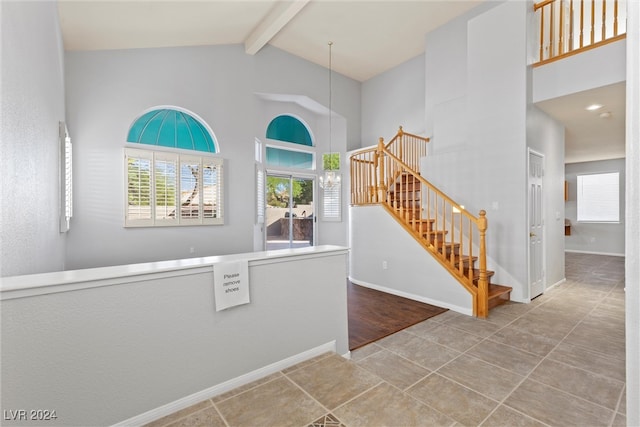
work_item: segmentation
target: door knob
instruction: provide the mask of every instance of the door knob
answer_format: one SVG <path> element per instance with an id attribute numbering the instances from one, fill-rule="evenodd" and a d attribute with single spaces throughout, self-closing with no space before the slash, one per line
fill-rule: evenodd
<path id="1" fill-rule="evenodd" d="M 529 236 L 531 237 L 535 237 L 537 235 L 535 233 L 531 232 L 530 232 Z"/>

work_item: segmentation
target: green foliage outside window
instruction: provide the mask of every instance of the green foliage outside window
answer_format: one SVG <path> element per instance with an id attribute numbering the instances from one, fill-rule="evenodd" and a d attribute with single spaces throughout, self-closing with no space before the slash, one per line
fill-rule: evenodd
<path id="1" fill-rule="evenodd" d="M 289 183 L 289 178 L 285 178 L 273 176 L 267 176 L 267 192 L 266 197 L 268 205 L 278 207 L 288 207 L 292 196 L 295 204 L 310 204 L 313 199 L 313 180 L 302 180 L 294 179 L 292 187 L 293 195 L 290 194 L 291 189 Z"/>
<path id="2" fill-rule="evenodd" d="M 323 170 L 339 170 L 340 168 L 340 153 L 327 153 L 323 154 Z"/>

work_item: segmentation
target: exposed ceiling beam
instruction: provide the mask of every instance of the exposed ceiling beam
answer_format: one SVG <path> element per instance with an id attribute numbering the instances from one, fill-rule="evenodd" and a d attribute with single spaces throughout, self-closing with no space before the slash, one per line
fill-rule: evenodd
<path id="1" fill-rule="evenodd" d="M 289 22 L 293 19 L 298 12 L 308 4 L 310 0 L 295 0 L 293 1 L 280 1 L 250 34 L 245 41 L 245 50 L 247 54 L 254 55 L 261 49 Z"/>

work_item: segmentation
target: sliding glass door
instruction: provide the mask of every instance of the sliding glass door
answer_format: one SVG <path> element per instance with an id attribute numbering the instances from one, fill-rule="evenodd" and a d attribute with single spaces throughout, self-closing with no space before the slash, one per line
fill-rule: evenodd
<path id="1" fill-rule="evenodd" d="M 267 174 L 265 193 L 266 206 L 265 219 L 265 250 L 306 247 L 314 245 L 315 221 L 314 186 L 314 180 L 310 178 L 298 177 L 291 175 Z"/>

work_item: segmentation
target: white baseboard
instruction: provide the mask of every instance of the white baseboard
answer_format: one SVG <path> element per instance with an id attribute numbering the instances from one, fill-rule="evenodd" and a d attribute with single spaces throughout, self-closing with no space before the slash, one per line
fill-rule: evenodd
<path id="1" fill-rule="evenodd" d="M 394 289 L 370 283 L 349 277 L 349 279 L 352 283 L 369 288 L 394 295 L 440 307 L 449 309 L 456 312 L 470 316 L 473 316 L 473 309 L 459 306 L 413 294 L 408 293 Z"/>
<path id="2" fill-rule="evenodd" d="M 611 253 L 599 252 L 591 251 L 573 250 L 565 249 L 565 252 L 575 253 L 588 254 L 598 255 L 611 256 L 625 257 L 625 253 Z"/>
<path id="3" fill-rule="evenodd" d="M 546 287 L 545 286 L 545 291 L 546 291 L 550 290 L 559 285 L 565 282 L 566 282 L 566 278 L 564 278 L 550 286 Z"/>
<path id="4" fill-rule="evenodd" d="M 247 384 L 312 358 L 328 352 L 336 352 L 336 342 L 332 341 L 327 343 L 303 352 L 266 366 L 198 392 L 172 402 L 115 424 L 114 427 L 135 426 L 144 425 L 205 400 Z"/>

